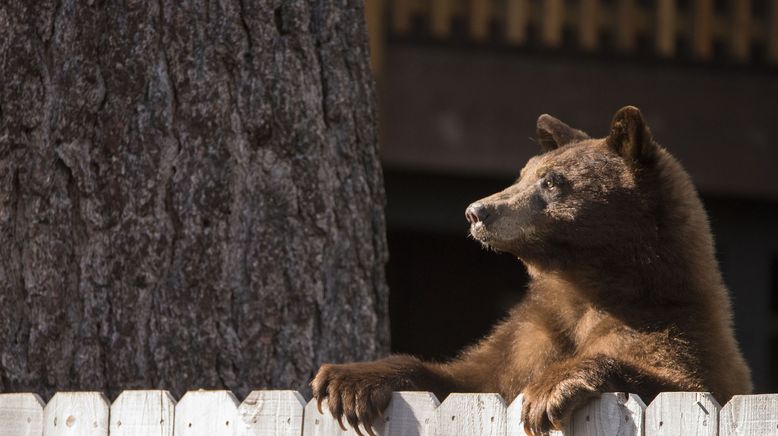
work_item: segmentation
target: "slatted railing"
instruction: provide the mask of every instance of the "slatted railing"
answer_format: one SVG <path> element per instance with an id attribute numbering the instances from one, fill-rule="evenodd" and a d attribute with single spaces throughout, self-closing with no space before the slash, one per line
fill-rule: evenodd
<path id="1" fill-rule="evenodd" d="M 253 391 L 241 404 L 230 391 L 190 391 L 177 402 L 167 391 L 124 391 L 112 404 L 99 392 L 58 392 L 46 405 L 36 394 L 0 394 L 0 435 L 7 436 L 108 436 L 165 436 L 312 435 L 323 436 L 357 434 L 351 429 L 344 433 L 329 413 L 319 414 L 314 400 L 307 403 L 296 391 Z M 723 435 L 778 436 L 778 394 L 736 396 L 722 408 L 710 394 L 689 392 L 662 393 L 647 408 L 638 396 L 615 393 L 606 394 L 575 413 L 563 434 L 580 436 L 607 435 Z M 522 395 L 508 405 L 498 394 L 452 394 L 441 404 L 433 394 L 424 392 L 394 393 L 389 407 L 374 428 L 376 435 L 450 435 L 454 436 L 487 435 L 524 435 L 520 418 Z"/>
<path id="2" fill-rule="evenodd" d="M 714 58 L 714 47 L 718 44 L 725 48 L 725 57 L 735 62 L 749 62 L 755 51 L 770 64 L 778 66 L 778 0 L 557 0 L 368 0 L 368 18 L 374 54 L 379 50 L 375 41 L 381 39 L 385 31 L 381 17 L 386 17 L 389 32 L 400 36 L 422 32 L 435 39 L 446 40 L 452 36 L 457 25 L 466 38 L 476 43 L 495 42 L 519 46 L 527 44 L 529 29 L 535 29 L 538 42 L 542 47 L 557 48 L 563 44 L 565 31 L 570 32 L 577 46 L 584 51 L 597 51 L 604 48 L 603 35 L 610 35 L 612 42 L 609 46 L 621 53 L 631 53 L 637 50 L 639 40 L 648 41 L 652 51 L 662 57 L 675 57 L 687 55 L 678 51 L 680 39 L 687 41 L 691 57 L 703 61 Z"/>

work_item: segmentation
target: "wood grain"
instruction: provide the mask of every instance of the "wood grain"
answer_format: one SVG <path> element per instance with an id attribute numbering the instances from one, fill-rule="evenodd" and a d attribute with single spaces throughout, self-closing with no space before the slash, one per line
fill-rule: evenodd
<path id="1" fill-rule="evenodd" d="M 435 412 L 429 432 L 430 436 L 497 436 L 504 435 L 506 431 L 506 404 L 498 394 L 465 394 L 453 393 L 448 396 Z"/>
<path id="2" fill-rule="evenodd" d="M 565 435 L 588 436 L 606 435 L 619 436 L 642 436 L 644 432 L 644 411 L 646 407 L 640 398 L 632 394 L 616 393 L 605 393 L 598 398 L 575 412 L 565 430 Z"/>
<path id="3" fill-rule="evenodd" d="M 38 395 L 30 393 L 9 393 L 7 394 L 0 394 L 0 434 L 4 434 L 18 436 L 41 436 L 43 431 L 43 417 L 44 403 Z"/>
<path id="4" fill-rule="evenodd" d="M 506 417 L 507 415 L 507 435 L 526 436 L 528 435 L 524 430 L 524 423 L 522 420 L 523 394 L 519 394 L 510 405 L 507 409 Z M 563 436 L 563 431 L 551 431 L 549 436 Z"/>
<path id="5" fill-rule="evenodd" d="M 175 411 L 176 403 L 168 391 L 152 390 L 139 390 L 135 391 L 123 391 L 113 403 L 110 410 L 110 426 L 109 430 L 111 436 L 145 436 L 149 435 L 162 436 L 173 436 Z"/>
<path id="6" fill-rule="evenodd" d="M 241 421 L 241 434 L 246 436 L 253 435 L 298 436 L 302 435 L 303 417 L 304 409 L 306 404 L 302 396 L 297 391 L 277 391 L 262 390 L 251 392 L 247 398 L 240 404 L 238 411 Z"/>
<path id="7" fill-rule="evenodd" d="M 354 436 L 358 434 L 348 424 L 344 418 L 343 423 L 346 427 L 347 431 L 342 430 L 336 419 L 330 414 L 329 407 L 327 400 L 322 401 L 322 413 L 318 412 L 316 399 L 312 399 L 307 403 L 304 413 L 303 436 L 343 436 L 345 435 Z"/>
<path id="8" fill-rule="evenodd" d="M 229 391 L 200 391 L 188 391 L 180 400 L 175 409 L 175 436 L 235 436 L 243 434 L 242 422 L 238 413 L 238 402 L 235 396 Z"/>
<path id="9" fill-rule="evenodd" d="M 696 436 L 716 436 L 718 432 L 719 405 L 710 393 L 696 392 L 666 392 L 658 395 L 646 409 L 645 428 L 647 436 L 669 436 L 673 435 Z"/>
<path id="10" fill-rule="evenodd" d="M 43 436 L 107 436 L 109 431 L 109 420 L 110 406 L 104 394 L 97 392 L 60 392 L 55 394 L 44 408 L 44 423 Z"/>
<path id="11" fill-rule="evenodd" d="M 762 394 L 760 395 L 738 395 L 733 397 L 722 409 L 720 413 L 720 436 L 732 436 L 755 435 L 774 436 L 778 435 L 778 394 Z"/>
<path id="12" fill-rule="evenodd" d="M 376 434 L 380 436 L 426 436 L 436 409 L 439 405 L 439 400 L 430 392 L 395 392 L 381 422 L 375 426 Z"/>

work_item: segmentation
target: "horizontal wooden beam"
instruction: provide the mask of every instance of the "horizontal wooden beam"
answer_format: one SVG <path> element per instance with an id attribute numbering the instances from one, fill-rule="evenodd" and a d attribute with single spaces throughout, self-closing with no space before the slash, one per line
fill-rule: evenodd
<path id="1" fill-rule="evenodd" d="M 443 171 L 456 174 L 515 175 L 526 160 L 538 151 L 538 146 L 533 141 L 536 119 L 540 113 L 550 113 L 595 135 L 605 135 L 611 115 L 619 108 L 630 103 L 642 109 L 658 141 L 669 149 L 688 169 L 700 189 L 708 193 L 774 199 L 778 199 L 778 126 L 775 116 L 778 112 L 778 77 L 741 70 L 723 70 L 617 62 L 582 61 L 560 57 L 541 57 L 390 44 L 382 103 L 383 127 L 383 157 L 385 164 L 393 167 Z"/>

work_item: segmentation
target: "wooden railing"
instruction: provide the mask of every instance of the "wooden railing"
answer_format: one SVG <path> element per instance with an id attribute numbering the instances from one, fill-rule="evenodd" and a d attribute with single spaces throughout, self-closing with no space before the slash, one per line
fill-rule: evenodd
<path id="1" fill-rule="evenodd" d="M 167 391 L 124 391 L 112 404 L 99 392 L 59 392 L 45 405 L 36 394 L 0 394 L 0 436 L 108 436 L 160 436 L 315 435 L 322 436 L 356 434 L 351 428 L 345 433 L 327 411 L 320 415 L 314 401 L 305 402 L 300 394 L 294 391 L 253 391 L 241 404 L 230 391 L 190 391 L 177 402 Z M 778 394 L 736 396 L 722 408 L 710 394 L 689 392 L 661 393 L 647 408 L 638 396 L 618 393 L 604 394 L 574 414 L 563 434 L 580 436 L 607 435 L 742 435 L 761 436 L 778 434 Z M 420 392 L 394 393 L 389 407 L 373 429 L 377 435 L 445 435 L 460 436 L 493 435 L 524 435 L 520 418 L 522 395 L 508 406 L 498 394 L 451 394 L 441 405 L 432 393 Z"/>
<path id="2" fill-rule="evenodd" d="M 725 48 L 725 58 L 740 63 L 751 61 L 755 46 L 761 58 L 773 65 L 778 65 L 778 0 L 730 0 L 723 2 L 712 0 L 660 0 L 648 1 L 626 0 L 378 0 L 367 0 L 367 12 L 375 63 L 380 57 L 379 41 L 385 34 L 384 20 L 389 22 L 388 32 L 399 36 L 422 33 L 439 40 L 449 39 L 454 32 L 455 23 L 468 40 L 477 43 L 494 42 L 518 46 L 528 44 L 529 29 L 535 29 L 538 45 L 553 49 L 563 45 L 566 28 L 581 50 L 593 52 L 605 49 L 602 36 L 609 35 L 612 43 L 607 45 L 618 52 L 630 54 L 638 51 L 638 40 L 648 41 L 649 51 L 661 57 L 674 57 L 690 55 L 696 60 L 705 61 L 714 58 L 714 47 L 718 44 Z M 679 40 L 686 40 L 690 53 L 679 53 Z M 716 3 L 726 6 L 717 10 Z"/>

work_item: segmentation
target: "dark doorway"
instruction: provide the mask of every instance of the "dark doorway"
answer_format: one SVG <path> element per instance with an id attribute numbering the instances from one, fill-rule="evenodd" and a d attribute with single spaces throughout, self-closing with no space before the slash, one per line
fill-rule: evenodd
<path id="1" fill-rule="evenodd" d="M 388 230 L 390 258 L 386 275 L 390 286 L 390 308 L 392 343 L 392 352 L 412 354 L 426 359 L 445 360 L 454 357 L 459 351 L 488 334 L 494 324 L 501 320 L 523 295 L 527 280 L 524 266 L 515 257 L 484 250 L 479 243 L 467 237 L 467 224 L 464 217 L 464 208 L 471 202 L 505 187 L 510 181 L 386 172 Z"/>
<path id="2" fill-rule="evenodd" d="M 526 278 L 524 269 L 517 259 L 507 255 L 484 251 L 477 243 L 460 234 L 440 232 L 426 232 L 403 229 L 393 229 L 388 233 L 391 258 L 388 269 L 388 281 L 391 287 L 390 300 L 392 347 L 394 352 L 407 353 L 428 359 L 441 360 L 453 357 L 464 347 L 475 342 L 489 332 L 494 324 L 505 316 L 510 308 L 515 305 L 523 294 Z"/>

